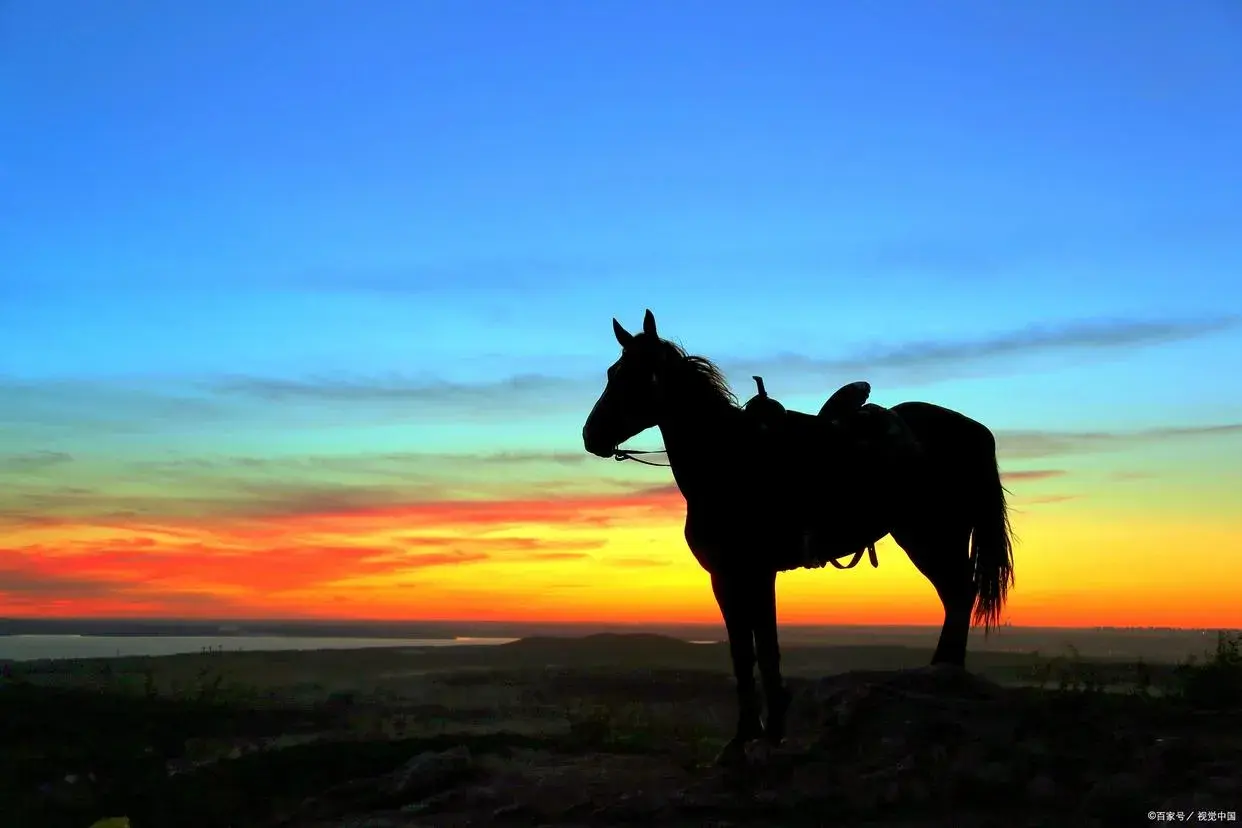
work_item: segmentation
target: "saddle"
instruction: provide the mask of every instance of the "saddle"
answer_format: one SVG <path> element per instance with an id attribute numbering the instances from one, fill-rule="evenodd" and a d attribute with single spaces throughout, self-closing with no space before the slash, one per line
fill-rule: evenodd
<path id="1" fill-rule="evenodd" d="M 822 568 L 827 562 L 840 569 L 854 568 L 867 551 L 873 568 L 879 565 L 873 542 L 888 532 L 884 518 L 890 497 L 885 482 L 921 456 L 921 446 L 900 417 L 887 408 L 868 402 L 872 387 L 865 380 L 847 383 L 831 395 L 815 416 L 790 410 L 767 394 L 762 378 L 755 376 L 758 393 L 742 407 L 755 429 L 761 468 L 778 471 L 787 479 L 812 481 L 818 459 L 830 473 L 830 480 L 798 487 L 799 493 L 794 497 L 796 518 L 803 528 L 802 552 L 788 568 Z M 836 558 L 853 554 L 848 564 L 840 564 Z"/>

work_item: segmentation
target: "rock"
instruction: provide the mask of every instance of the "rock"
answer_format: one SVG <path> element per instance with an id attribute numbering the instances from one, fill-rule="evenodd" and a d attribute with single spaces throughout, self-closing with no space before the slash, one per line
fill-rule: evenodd
<path id="1" fill-rule="evenodd" d="M 887 783 L 883 785 L 883 791 L 879 798 L 886 805 L 920 806 L 928 802 L 931 798 L 931 788 L 912 772 L 906 770 L 902 770 L 893 774 Z"/>
<path id="2" fill-rule="evenodd" d="M 1143 802 L 1144 798 L 1150 795 L 1148 790 L 1138 775 L 1126 771 L 1112 775 L 1095 783 L 1087 793 L 1085 804 L 1088 810 L 1097 813 L 1108 811 L 1114 811 L 1119 807 L 1135 807 Z"/>
<path id="3" fill-rule="evenodd" d="M 596 810 L 593 816 L 610 821 L 631 821 L 649 818 L 669 808 L 670 804 L 668 799 L 653 793 L 641 791 L 637 791 L 620 796 L 615 802 Z"/>
<path id="4" fill-rule="evenodd" d="M 763 739 L 759 739 L 747 744 L 745 748 L 745 755 L 746 763 L 751 766 L 760 766 L 768 764 L 772 758 L 773 748 L 771 744 Z"/>
<path id="5" fill-rule="evenodd" d="M 515 802 L 494 809 L 492 813 L 492 818 L 498 820 L 511 820 L 526 819 L 532 816 L 534 813 L 525 803 Z"/>
<path id="6" fill-rule="evenodd" d="M 1032 803 L 1047 804 L 1057 799 L 1058 790 L 1056 784 L 1049 776 L 1041 774 L 1031 779 L 1026 788 L 1026 796 Z"/>
<path id="7" fill-rule="evenodd" d="M 992 761 L 985 763 L 975 770 L 973 775 L 976 780 L 990 787 L 1001 787 L 1008 786 L 1012 781 L 1012 775 L 1009 767 L 1000 762 Z"/>
<path id="8" fill-rule="evenodd" d="M 475 764 L 468 748 L 460 745 L 445 751 L 421 753 L 407 762 L 387 777 L 385 787 L 387 794 L 404 799 L 419 799 L 435 794 L 464 780 L 475 773 Z"/>
<path id="9" fill-rule="evenodd" d="M 963 800 L 992 804 L 998 804 L 1004 802 L 1013 795 L 1014 780 L 1011 769 L 1005 764 L 995 761 L 987 761 L 976 763 L 960 760 L 954 764 L 953 775 L 957 783 L 956 788 Z"/>
<path id="10" fill-rule="evenodd" d="M 355 817 L 337 825 L 333 828 L 408 828 L 409 824 L 408 820 L 402 817 L 378 814 Z"/>
<path id="11" fill-rule="evenodd" d="M 459 790 L 449 789 L 401 807 L 400 811 L 404 814 L 422 814 L 444 810 L 460 799 Z"/>

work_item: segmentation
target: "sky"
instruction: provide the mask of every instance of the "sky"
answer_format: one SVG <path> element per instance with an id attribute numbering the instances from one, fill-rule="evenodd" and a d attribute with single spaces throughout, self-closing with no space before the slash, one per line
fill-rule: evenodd
<path id="1" fill-rule="evenodd" d="M 298 3 L 10 0 L 0 3 L 0 616 L 300 617 L 642 622 L 719 621 L 708 582 L 682 541 L 683 502 L 666 470 L 600 460 L 582 451 L 581 427 L 618 352 L 611 317 L 636 330 L 651 307 L 663 334 L 719 362 L 744 400 L 757 373 L 787 406 L 813 410 L 842 383 L 865 378 L 882 406 L 917 398 L 958 409 L 994 430 L 1017 531 L 1016 582 L 1005 616 L 1014 625 L 1242 626 L 1235 586 L 1242 578 L 1242 155 L 1242 9 L 1235 2 L 906 0 L 858 4 L 676 1 L 303 0 Z M 891 539 L 882 541 L 879 569 L 786 572 L 778 582 L 783 623 L 940 624 L 936 594 Z M 659 448 L 656 431 L 628 445 Z"/>

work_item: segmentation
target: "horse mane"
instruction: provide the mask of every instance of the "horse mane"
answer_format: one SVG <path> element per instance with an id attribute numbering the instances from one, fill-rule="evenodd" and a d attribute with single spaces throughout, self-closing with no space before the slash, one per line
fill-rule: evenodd
<path id="1" fill-rule="evenodd" d="M 671 356 L 675 357 L 679 372 L 693 390 L 734 408 L 739 407 L 739 402 L 723 373 L 716 364 L 706 357 L 688 354 L 685 349 L 676 343 L 666 340 L 660 340 L 662 346 Z"/>

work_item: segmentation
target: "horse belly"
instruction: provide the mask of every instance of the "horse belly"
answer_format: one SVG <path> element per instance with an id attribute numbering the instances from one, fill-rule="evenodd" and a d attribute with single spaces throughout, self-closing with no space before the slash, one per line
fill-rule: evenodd
<path id="1" fill-rule="evenodd" d="M 779 564 L 787 560 L 793 561 L 801 547 L 801 530 L 796 522 L 765 504 L 752 501 L 706 508 L 688 505 L 684 534 L 688 546 L 702 568 L 709 572 L 753 568 L 759 571 L 790 568 Z"/>
<path id="2" fill-rule="evenodd" d="M 793 499 L 790 519 L 800 530 L 799 560 L 811 557 L 821 561 L 848 556 L 874 544 L 889 533 L 900 510 L 900 486 L 886 474 L 887 469 L 872 468 L 841 476 L 832 482 L 806 489 Z"/>

